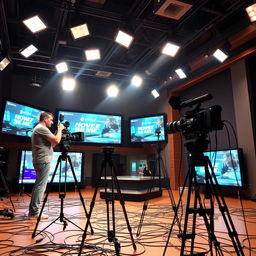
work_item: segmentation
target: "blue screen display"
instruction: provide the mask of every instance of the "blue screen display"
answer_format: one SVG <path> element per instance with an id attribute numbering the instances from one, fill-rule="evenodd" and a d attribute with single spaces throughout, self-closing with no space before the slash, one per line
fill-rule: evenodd
<path id="1" fill-rule="evenodd" d="M 23 184 L 34 184 L 35 182 L 36 176 L 36 172 L 33 166 L 32 157 L 32 151 L 27 149 L 26 153 L 25 164 L 24 163 L 24 158 L 25 150 L 22 150 L 21 154 L 21 158 L 19 168 L 19 184 L 23 183 L 22 182 L 22 178 L 23 164 L 24 166 L 24 173 Z M 65 172 L 67 175 L 66 182 L 69 183 L 74 183 L 75 181 L 69 163 L 62 160 L 59 165 L 54 178 L 53 183 L 60 183 L 58 182 L 64 183 L 65 181 Z M 70 157 L 71 161 L 75 174 L 76 178 L 79 184 L 81 181 L 82 176 L 83 158 L 83 153 L 79 152 L 69 152 L 68 154 Z M 55 169 L 58 162 L 58 157 L 60 156 L 61 152 L 54 152 L 50 170 L 48 182 L 50 182 Z M 61 176 L 61 181 L 60 179 Z"/>
<path id="2" fill-rule="evenodd" d="M 228 186 L 236 186 L 241 187 L 242 185 L 241 168 L 240 170 L 241 158 L 241 154 L 239 150 L 237 149 L 234 149 L 230 150 L 226 150 L 214 151 L 204 152 L 204 155 L 209 157 L 213 167 L 215 176 L 216 176 L 219 185 Z M 200 166 L 197 167 L 195 167 L 197 179 L 198 184 L 199 183 L 205 183 L 205 168 Z M 209 169 L 210 173 L 212 172 Z"/>
<path id="3" fill-rule="evenodd" d="M 1 133 L 23 136 L 27 136 L 31 137 L 33 127 L 37 124 L 39 115 L 43 111 L 38 109 L 24 105 L 16 103 L 10 101 L 6 101 L 6 103 L 3 117 Z"/>
<path id="4" fill-rule="evenodd" d="M 60 118 L 60 114 L 64 115 L 64 122 L 67 121 L 71 124 L 68 129 L 71 133 L 78 132 L 84 132 L 84 141 L 82 142 L 89 143 L 112 144 L 121 144 L 121 131 L 122 117 L 117 115 L 98 114 L 88 113 L 84 113 L 64 111 L 59 111 L 58 115 Z"/>
<path id="5" fill-rule="evenodd" d="M 131 118 L 130 121 L 130 140 L 132 143 L 143 142 L 149 142 L 166 141 L 165 121 L 165 116 L 166 115 L 163 114 L 159 115 L 147 117 Z"/>

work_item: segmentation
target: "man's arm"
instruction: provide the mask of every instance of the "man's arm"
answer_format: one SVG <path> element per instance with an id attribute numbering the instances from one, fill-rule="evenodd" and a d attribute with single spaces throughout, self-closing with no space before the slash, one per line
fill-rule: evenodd
<path id="1" fill-rule="evenodd" d="M 55 135 L 48 137 L 48 141 L 51 142 L 52 146 L 54 147 L 59 144 L 62 136 L 62 130 L 65 128 L 63 124 L 61 123 L 60 123 L 57 128 L 57 130 L 55 134 Z"/>

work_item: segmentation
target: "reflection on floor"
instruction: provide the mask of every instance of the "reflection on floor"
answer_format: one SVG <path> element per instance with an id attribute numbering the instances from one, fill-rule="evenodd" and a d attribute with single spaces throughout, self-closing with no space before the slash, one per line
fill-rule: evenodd
<path id="1" fill-rule="evenodd" d="M 64 222 L 60 222 L 60 199 L 57 192 L 50 193 L 44 209 L 44 213 L 49 215 L 49 220 L 40 220 L 36 231 L 40 233 L 34 239 L 32 236 L 37 220 L 29 220 L 27 216 L 29 200 L 29 195 L 24 195 L 20 197 L 16 195 L 12 196 L 16 210 L 14 220 L 4 216 L 0 216 L 0 255 L 78 255 L 79 248 L 81 247 L 81 241 L 85 226 L 86 218 L 79 196 L 77 192 L 67 192 L 64 202 L 64 215 L 67 227 Z M 131 235 L 128 231 L 127 224 L 123 210 L 119 202 L 115 200 L 115 227 L 117 242 L 116 244 L 120 244 L 120 255 L 140 255 L 149 256 L 162 255 L 170 229 L 174 214 L 170 198 L 166 190 L 162 195 L 164 196 L 148 201 L 148 207 L 146 211 L 139 236 L 136 236 L 141 217 L 143 202 L 125 202 L 125 207 L 131 229 L 132 236 L 137 247 L 136 251 L 133 250 Z M 91 235 L 91 230 L 89 227 L 83 247 L 82 255 L 116 255 L 115 248 L 113 242 L 109 242 L 108 237 L 113 234 L 107 231 L 107 210 L 105 200 L 100 199 L 98 192 L 97 196 L 90 220 L 95 234 Z M 250 253 L 248 249 L 249 245 L 248 241 L 240 203 L 237 199 L 225 198 L 234 223 L 244 250 L 244 255 L 256 255 L 256 244 L 255 240 L 256 236 L 256 225 L 255 221 L 256 211 L 256 203 L 248 200 L 243 201 L 245 213 L 251 246 Z M 224 255 L 237 255 L 227 233 L 223 220 L 215 201 L 215 210 L 214 215 L 215 231 L 214 233 L 221 244 L 221 249 Z M 209 249 L 208 242 L 208 237 L 202 217 L 198 216 L 196 219 L 196 237 L 194 247 L 194 253 L 201 252 L 206 256 Z M 179 227 L 176 222 L 171 232 L 167 251 L 165 255 L 180 255 L 181 241 L 178 237 L 179 231 Z M 90 188 L 82 191 L 88 213 L 89 211 L 92 195 L 94 190 Z M 11 208 L 11 204 L 6 197 L 0 203 L 0 209 L 7 208 Z M 180 206 L 179 213 L 179 218 L 184 217 L 184 211 Z M 177 191 L 173 191 L 176 203 L 179 198 Z M 111 223 L 109 230 L 113 230 Z M 183 227 L 183 221 L 181 221 L 181 227 Z M 44 232 L 39 232 L 45 228 Z M 192 220 L 188 222 L 191 224 Z"/>

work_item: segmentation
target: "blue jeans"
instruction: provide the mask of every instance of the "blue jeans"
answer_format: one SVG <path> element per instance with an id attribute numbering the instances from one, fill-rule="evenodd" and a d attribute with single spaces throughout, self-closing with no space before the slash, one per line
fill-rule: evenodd
<path id="1" fill-rule="evenodd" d="M 36 181 L 32 191 L 31 202 L 30 200 L 29 210 L 29 214 L 34 215 L 34 214 L 38 214 L 40 209 L 41 201 L 47 185 L 50 168 L 51 163 L 41 163 L 37 164 L 34 164 L 34 167 L 36 171 Z"/>

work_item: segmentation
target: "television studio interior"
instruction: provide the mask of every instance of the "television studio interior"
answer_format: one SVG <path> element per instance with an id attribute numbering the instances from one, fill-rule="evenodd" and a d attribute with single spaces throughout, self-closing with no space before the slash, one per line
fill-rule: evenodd
<path id="1" fill-rule="evenodd" d="M 256 127 L 256 2 L 252 0 L 97 0 L 0 0 L 0 255 L 115 255 L 119 256 L 186 255 L 232 255 L 247 256 L 256 255 Z"/>

